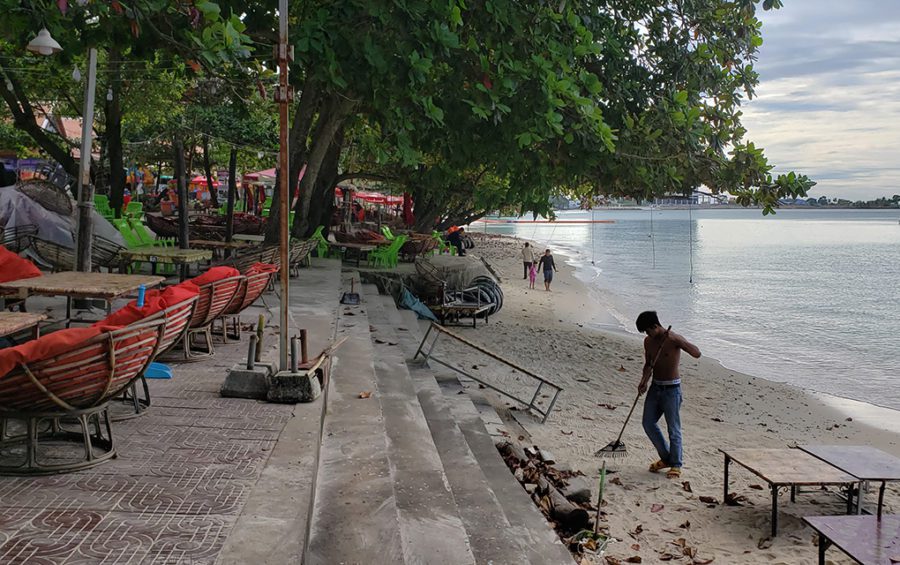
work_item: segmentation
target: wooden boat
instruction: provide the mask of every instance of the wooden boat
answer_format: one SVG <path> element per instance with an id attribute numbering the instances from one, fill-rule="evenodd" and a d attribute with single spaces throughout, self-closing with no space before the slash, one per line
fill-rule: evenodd
<path id="1" fill-rule="evenodd" d="M 189 238 L 196 239 L 219 241 L 224 240 L 226 217 L 221 215 L 200 215 L 189 217 Z M 148 226 L 157 236 L 166 238 L 178 236 L 178 217 L 167 217 L 159 214 L 147 213 L 144 218 Z M 265 232 L 266 219 L 261 217 L 240 213 L 234 216 L 234 234 L 261 235 Z"/>

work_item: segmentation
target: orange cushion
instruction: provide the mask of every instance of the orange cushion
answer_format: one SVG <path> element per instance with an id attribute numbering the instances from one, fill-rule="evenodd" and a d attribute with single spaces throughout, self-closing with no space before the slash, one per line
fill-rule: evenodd
<path id="1" fill-rule="evenodd" d="M 236 268 L 225 266 L 218 266 L 210 269 L 204 273 L 190 280 L 194 284 L 199 286 L 220 280 L 240 275 L 240 272 Z"/>
<path id="2" fill-rule="evenodd" d="M 0 350 L 0 378 L 16 368 L 21 363 L 25 362 L 32 363 L 71 351 L 77 348 L 86 341 L 102 333 L 115 329 L 105 325 L 65 329 L 41 337 L 17 346 Z"/>
<path id="3" fill-rule="evenodd" d="M 15 280 L 38 277 L 42 275 L 41 271 L 30 261 L 10 251 L 3 246 L 0 246 L 0 282 L 7 282 Z"/>
<path id="4" fill-rule="evenodd" d="M 250 266 L 244 274 L 248 276 L 260 273 L 273 273 L 279 270 L 277 265 L 273 264 L 257 262 Z"/>
<path id="5" fill-rule="evenodd" d="M 160 297 L 165 304 L 165 309 L 197 296 L 200 292 L 197 285 L 190 281 L 185 281 L 177 285 L 170 286 L 164 289 L 160 295 Z"/>
<path id="6" fill-rule="evenodd" d="M 92 325 L 96 326 L 106 325 L 111 326 L 124 327 L 141 320 L 164 309 L 166 305 L 159 295 L 159 291 L 152 290 L 145 293 L 145 302 L 143 307 L 138 308 L 136 301 L 131 301 L 126 305 L 102 320 Z"/>

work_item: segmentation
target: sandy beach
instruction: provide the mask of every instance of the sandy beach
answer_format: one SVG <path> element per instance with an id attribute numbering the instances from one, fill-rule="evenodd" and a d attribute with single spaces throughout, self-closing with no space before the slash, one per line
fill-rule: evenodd
<path id="1" fill-rule="evenodd" d="M 637 556 L 643 562 L 750 564 L 798 564 L 818 562 L 814 533 L 800 520 L 803 516 L 841 514 L 846 504 L 831 492 L 802 493 L 793 504 L 785 493 L 780 497 L 778 537 L 770 539 L 770 490 L 761 480 L 739 466 L 731 466 L 731 491 L 747 498 L 740 506 L 722 505 L 723 460 L 719 448 L 754 447 L 786 447 L 798 444 L 868 444 L 900 457 L 900 434 L 862 423 L 819 396 L 788 385 L 732 371 L 706 356 L 697 361 L 683 354 L 681 366 L 683 385 L 684 470 L 681 479 L 673 480 L 646 470 L 657 457 L 640 424 L 640 404 L 624 436 L 629 456 L 606 461 L 614 479 L 607 489 L 605 510 L 611 536 L 616 539 L 607 552 L 610 564 Z M 546 425 L 519 410 L 508 410 L 516 403 L 491 395 L 511 430 L 525 437 L 522 442 L 551 450 L 557 459 L 591 477 L 597 477 L 600 460 L 593 455 L 597 449 L 614 440 L 633 401 L 642 366 L 642 345 L 639 336 L 590 327 L 608 321 L 600 297 L 592 296 L 560 254 L 555 257 L 559 270 L 550 292 L 544 292 L 540 277 L 533 291 L 522 278 L 521 247 L 524 241 L 475 234 L 476 248 L 471 252 L 488 260 L 501 275 L 505 297 L 504 308 L 484 326 L 457 329 L 467 337 L 559 383 L 565 389 Z M 494 364 L 473 360 L 471 369 L 487 379 L 509 382 L 509 377 Z M 896 485 L 887 487 L 885 513 L 896 512 L 900 491 Z M 838 549 L 828 551 L 828 563 L 852 563 Z M 693 559 L 685 556 L 681 544 L 695 549 Z M 699 497 L 713 497 L 720 503 L 708 506 Z M 872 506 L 872 492 L 864 500 Z"/>

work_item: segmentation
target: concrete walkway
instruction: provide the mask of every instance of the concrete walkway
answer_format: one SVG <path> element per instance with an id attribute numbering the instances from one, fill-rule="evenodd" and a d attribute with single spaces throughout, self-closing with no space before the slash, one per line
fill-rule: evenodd
<path id="1" fill-rule="evenodd" d="M 315 470 L 322 400 L 307 405 L 280 405 L 218 396 L 227 369 L 246 356 L 247 338 L 241 342 L 216 346 L 216 355 L 204 362 L 173 365 L 174 379 L 150 381 L 152 406 L 143 417 L 115 423 L 113 429 L 119 457 L 86 471 L 34 478 L 0 477 L 0 563 L 7 565 L 155 563 L 165 564 L 262 563 L 299 563 Z M 311 331 L 310 354 L 317 354 L 332 339 L 340 286 L 340 265 L 335 261 L 313 260 L 313 266 L 292 281 L 291 310 L 295 325 Z M 261 306 L 245 311 L 243 321 L 253 322 L 261 312 L 270 319 L 266 340 L 270 360 L 278 360 L 272 346 L 277 345 L 277 296 L 269 292 L 264 297 L 272 312 Z"/>

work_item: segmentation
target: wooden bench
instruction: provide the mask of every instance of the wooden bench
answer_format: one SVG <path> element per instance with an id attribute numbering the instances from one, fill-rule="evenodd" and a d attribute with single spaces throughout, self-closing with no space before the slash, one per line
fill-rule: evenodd
<path id="1" fill-rule="evenodd" d="M 848 493 L 848 514 L 853 507 L 852 500 L 853 486 L 859 479 L 807 453 L 796 449 L 739 448 L 726 450 L 720 449 L 724 456 L 724 495 L 727 502 L 729 494 L 729 467 L 732 462 L 739 464 L 767 483 L 771 490 L 772 501 L 771 518 L 771 536 L 777 536 L 778 502 L 779 489 L 790 486 L 791 502 L 795 500 L 797 487 L 834 485 L 845 487 Z"/>
<path id="2" fill-rule="evenodd" d="M 486 324 L 488 320 L 488 316 L 486 313 L 492 308 L 493 304 L 455 302 L 432 307 L 432 309 L 438 316 L 443 326 L 447 321 L 452 321 L 458 323 L 461 318 L 472 318 L 472 326 L 476 327 L 478 316 L 484 313 L 484 319 Z"/>
<path id="3" fill-rule="evenodd" d="M 804 517 L 803 521 L 819 533 L 818 553 L 820 565 L 825 565 L 826 550 L 833 544 L 858 563 L 865 565 L 891 565 L 900 562 L 900 515 L 887 515 L 880 518 L 873 516 L 844 516 Z"/>

